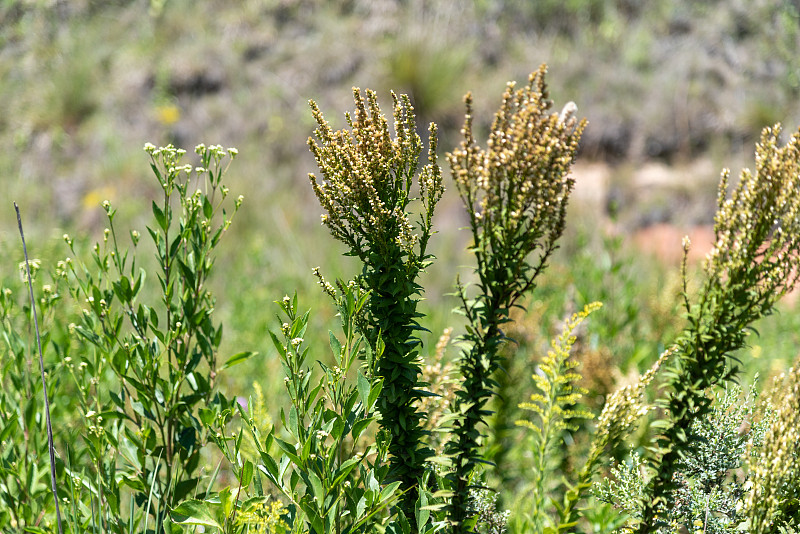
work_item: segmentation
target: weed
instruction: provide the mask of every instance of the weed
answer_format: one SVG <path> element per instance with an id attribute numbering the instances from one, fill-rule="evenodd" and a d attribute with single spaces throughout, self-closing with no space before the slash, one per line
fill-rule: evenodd
<path id="1" fill-rule="evenodd" d="M 117 531 L 142 523 L 145 530 L 151 518 L 156 532 L 164 530 L 168 511 L 198 491 L 200 452 L 208 442 L 207 432 L 198 418 L 199 407 L 221 401 L 216 389 L 217 372 L 246 359 L 251 354 L 237 354 L 219 365 L 217 359 L 223 328 L 213 323 L 214 298 L 205 286 L 214 263 L 214 252 L 242 201 L 235 200 L 231 216 L 227 212 L 228 189 L 222 182 L 224 172 L 237 150 L 201 145 L 195 148 L 200 160 L 197 166 L 180 163 L 184 152 L 171 146 L 159 148 L 149 144 L 144 147 L 151 159 L 151 168 L 163 194 L 159 202 L 152 202 L 154 225 L 147 228 L 158 262 L 157 282 L 161 298 L 147 305 L 141 299 L 148 277 L 137 261 L 138 231 L 129 232 L 132 248 L 123 248 L 115 223 L 116 211 L 107 200 L 103 205 L 108 223 L 102 242 L 94 245 L 91 264 L 67 260 L 63 274 L 75 302 L 83 307 L 80 322 L 71 327 L 84 345 L 78 365 L 68 367 L 75 379 L 80 407 L 88 426 L 83 437 L 90 460 L 88 473 L 72 468 L 70 474 L 89 490 L 98 515 L 93 520 L 101 528 Z M 123 521 L 122 488 L 131 489 L 131 516 Z M 73 254 L 77 254 L 72 237 L 64 237 Z M 117 379 L 109 383 L 99 380 L 109 374 Z"/>
<path id="2" fill-rule="evenodd" d="M 423 395 L 417 333 L 421 328 L 418 323 L 417 302 L 423 288 L 417 284 L 417 278 L 433 257 L 426 251 L 431 234 L 434 209 L 444 191 L 436 154 L 436 127 L 431 123 L 428 147 L 429 161 L 416 178 L 423 207 L 418 222 L 412 223 L 408 208 L 413 199 L 411 189 L 415 181 L 422 146 L 416 131 L 414 111 L 408 97 L 393 95 L 395 139 L 391 137 L 387 121 L 380 109 L 375 92 L 367 91 L 365 101 L 359 89 L 354 89 L 355 116 L 346 115 L 351 130 L 333 131 L 314 102 L 311 106 L 318 125 L 316 135 L 319 142 L 309 138 L 309 144 L 325 180 L 310 175 L 313 188 L 326 213 L 321 217 L 333 236 L 349 246 L 349 254 L 358 258 L 364 265 L 355 285 L 369 292 L 368 306 L 364 310 L 363 331 L 378 359 L 367 366 L 367 375 L 373 384 L 383 381 L 379 401 L 380 426 L 389 433 L 390 480 L 399 480 L 404 494 L 403 509 L 408 517 L 413 517 L 417 494 L 416 487 L 431 451 L 424 444 L 423 416 L 415 406 Z M 379 338 L 383 350 L 377 350 Z"/>
<path id="3" fill-rule="evenodd" d="M 453 496 L 448 508 L 449 519 L 458 533 L 471 529 L 467 522 L 467 499 L 470 480 L 476 467 L 481 463 L 479 427 L 489 414 L 484 407 L 493 395 L 496 383 L 493 376 L 502 361 L 498 351 L 505 338 L 502 327 L 510 320 L 509 315 L 520 299 L 536 287 L 536 280 L 545 268 L 564 229 L 567 200 L 574 183 L 569 173 L 585 123 L 574 116 L 575 106 L 570 102 L 561 115 L 552 113 L 544 78 L 545 70 L 543 66 L 530 76 L 527 85 L 517 90 L 509 83 L 493 124 L 487 150 L 479 148 L 473 136 L 472 100 L 469 94 L 465 99 L 467 111 L 463 132 L 464 138 L 459 149 L 448 155 L 448 160 L 469 219 L 473 242 L 471 249 L 476 261 L 477 295 L 471 298 L 465 286 L 457 281 L 457 292 L 461 302 L 460 310 L 468 320 L 467 333 L 462 337 L 467 344 L 459 360 L 459 369 L 464 381 L 457 395 L 454 410 L 456 417 L 451 437 L 445 451 L 452 458 L 453 470 L 448 476 Z"/>

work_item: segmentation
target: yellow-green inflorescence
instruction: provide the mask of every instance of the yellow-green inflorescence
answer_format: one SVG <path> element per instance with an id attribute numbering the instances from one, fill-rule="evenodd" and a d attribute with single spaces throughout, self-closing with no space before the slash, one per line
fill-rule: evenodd
<path id="1" fill-rule="evenodd" d="M 746 169 L 742 171 L 739 183 L 727 199 L 729 170 L 723 171 L 718 198 L 718 209 L 715 219 L 716 242 L 703 265 L 708 276 L 726 287 L 739 291 L 753 291 L 752 297 L 769 306 L 794 287 L 800 272 L 795 268 L 800 257 L 800 147 L 800 130 L 784 147 L 777 146 L 781 128 L 777 125 L 763 130 L 761 139 L 756 148 L 756 172 Z"/>
<path id="2" fill-rule="evenodd" d="M 796 360 L 794 367 L 776 379 L 772 402 L 775 410 L 774 418 L 764 437 L 757 454 L 752 453 L 755 447 L 752 441 L 749 446 L 751 452 L 748 456 L 748 465 L 753 475 L 748 493 L 742 503 L 745 516 L 749 518 L 749 532 L 756 534 L 775 532 L 778 525 L 789 527 L 800 527 L 798 516 L 800 509 L 800 360 Z"/>
<path id="3" fill-rule="evenodd" d="M 486 415 L 485 405 L 494 393 L 493 374 L 500 365 L 499 347 L 505 340 L 501 325 L 509 321 L 509 312 L 524 294 L 535 287 L 535 279 L 545 268 L 564 229 L 567 200 L 574 184 L 570 171 L 585 123 L 575 117 L 575 104 L 569 103 L 560 114 L 552 111 L 544 78 L 547 69 L 543 66 L 530 76 L 527 84 L 518 90 L 513 82 L 507 86 L 500 109 L 495 115 L 486 149 L 479 147 L 474 139 L 471 95 L 465 96 L 466 115 L 461 146 L 447 156 L 458 190 L 468 214 L 473 240 L 471 250 L 476 257 L 477 294 L 474 298 L 467 295 L 467 290 L 459 281 L 458 290 L 470 328 L 464 338 L 470 345 L 462 353 L 459 364 L 464 379 L 456 401 L 453 435 L 446 449 L 452 459 L 453 471 L 449 476 L 454 494 L 448 510 L 449 519 L 457 532 L 468 531 L 466 495 L 471 475 L 481 461 L 479 451 L 481 438 L 479 427 Z"/>
<path id="4" fill-rule="evenodd" d="M 434 123 L 429 126 L 428 164 L 418 169 L 422 143 L 416 132 L 414 111 L 408 96 L 392 94 L 394 117 L 394 136 L 390 131 L 386 117 L 382 113 L 375 93 L 354 88 L 355 114 L 346 116 L 349 129 L 333 131 L 314 101 L 309 102 L 317 124 L 316 139 L 310 138 L 308 143 L 324 178 L 309 175 L 315 193 L 325 211 L 321 218 L 333 236 L 346 244 L 363 265 L 357 284 L 361 290 L 370 291 L 365 317 L 356 320 L 378 358 L 366 372 L 373 381 L 384 380 L 378 404 L 381 427 L 391 436 L 389 479 L 401 481 L 404 496 L 401 506 L 408 517 L 413 517 L 418 485 L 431 452 L 424 443 L 425 432 L 417 405 L 423 395 L 424 384 L 420 380 L 421 372 L 416 304 L 423 289 L 415 281 L 433 257 L 426 250 L 431 235 L 434 209 L 444 191 L 440 168 L 437 163 L 437 131 Z M 417 191 L 422 205 L 415 216 L 409 209 Z M 327 294 L 334 296 L 333 288 L 316 272 Z"/>
<path id="5" fill-rule="evenodd" d="M 317 124 L 316 135 L 319 142 L 309 137 L 309 145 L 324 179 L 308 174 L 315 193 L 326 213 L 321 216 L 322 223 L 329 228 L 332 235 L 346 244 L 363 260 L 371 250 L 399 246 L 408 257 L 408 261 L 417 261 L 427 243 L 434 209 L 444 190 L 440 169 L 436 161 L 437 127 L 431 122 L 429 133 L 429 162 L 419 174 L 417 181 L 424 209 L 422 225 L 414 225 L 406 209 L 411 200 L 411 190 L 417 170 L 422 146 L 416 130 L 413 108 L 407 95 L 396 96 L 393 92 L 395 139 L 391 137 L 386 117 L 381 112 L 375 91 L 366 90 L 366 103 L 359 89 L 354 88 L 355 116 L 346 115 L 350 129 L 333 130 L 314 101 L 309 101 Z M 422 251 L 418 251 L 419 240 L 424 240 Z"/>
<path id="6" fill-rule="evenodd" d="M 650 533 L 662 523 L 657 516 L 658 507 L 669 506 L 669 493 L 675 486 L 673 476 L 682 455 L 692 454 L 696 442 L 690 432 L 692 420 L 707 413 L 710 401 L 704 392 L 723 381 L 734 379 L 738 371 L 734 351 L 744 347 L 751 323 L 774 312 L 774 304 L 797 284 L 800 258 L 800 131 L 792 136 L 786 145 L 779 146 L 780 125 L 765 129 L 756 148 L 756 171 L 745 169 L 729 196 L 729 171 L 723 171 L 719 190 L 715 229 L 716 242 L 704 263 L 705 280 L 696 299 L 691 299 L 683 282 L 687 325 L 677 343 L 675 364 L 669 369 L 669 393 L 662 403 L 666 417 L 649 461 L 651 477 L 643 497 L 643 517 L 637 528 L 638 534 Z"/>
<path id="7" fill-rule="evenodd" d="M 546 484 L 552 473 L 547 468 L 554 447 L 559 444 L 565 431 L 573 432 L 578 428 L 577 421 L 581 419 L 592 419 L 594 415 L 579 407 L 579 400 L 588 391 L 576 384 L 583 378 L 576 369 L 580 365 L 577 361 L 570 359 L 571 350 L 577 338 L 574 334 L 576 328 L 594 311 L 603 306 L 598 301 L 588 305 L 580 312 L 567 319 L 561 335 L 550 343 L 552 348 L 541 361 L 536 372 L 532 376 L 537 392 L 530 395 L 530 401 L 519 404 L 519 408 L 534 414 L 534 420 L 525 419 L 516 421 L 515 424 L 532 430 L 534 467 L 531 517 L 535 526 L 535 532 L 541 532 L 546 500 Z"/>
<path id="8" fill-rule="evenodd" d="M 569 174 L 586 121 L 576 119 L 574 103 L 569 102 L 561 114 L 551 112 L 544 77 L 546 71 L 544 66 L 530 76 L 528 85 L 516 91 L 512 82 L 507 87 L 500 110 L 496 113 L 486 150 L 477 146 L 473 133 L 471 94 L 466 96 L 467 115 L 462 133 L 465 138 L 459 149 L 447 156 L 460 194 L 467 208 L 473 232 L 479 239 L 474 243 L 479 262 L 491 262 L 498 252 L 501 259 L 511 259 L 519 269 L 529 253 L 538 249 L 545 253 L 563 232 L 566 203 L 575 181 Z"/>

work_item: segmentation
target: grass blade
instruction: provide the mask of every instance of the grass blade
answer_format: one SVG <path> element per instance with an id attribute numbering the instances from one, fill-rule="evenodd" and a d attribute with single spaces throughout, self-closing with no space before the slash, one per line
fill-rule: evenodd
<path id="1" fill-rule="evenodd" d="M 54 443 L 44 368 L 42 347 L 32 283 L 32 279 L 19 208 L 15 201 L 14 203 L 18 224 L 23 247 L 27 277 L 29 287 L 31 306 L 34 322 L 37 342 L 41 375 L 45 405 L 46 424 L 47 430 L 51 472 L 51 485 L 54 498 L 58 529 L 59 534 L 63 534 L 63 530 L 57 493 Z"/>

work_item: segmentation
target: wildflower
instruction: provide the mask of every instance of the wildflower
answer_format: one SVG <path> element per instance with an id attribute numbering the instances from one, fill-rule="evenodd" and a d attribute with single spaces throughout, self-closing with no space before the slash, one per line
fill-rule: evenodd
<path id="1" fill-rule="evenodd" d="M 543 271 L 565 227 L 566 203 L 574 184 L 569 172 L 585 125 L 567 108 L 561 117 L 551 112 L 544 77 L 547 69 L 543 66 L 531 75 L 526 86 L 516 90 L 514 82 L 508 84 L 500 109 L 495 115 L 486 148 L 479 147 L 473 135 L 472 96 L 465 96 L 466 112 L 461 145 L 447 156 L 457 188 L 468 214 L 473 241 L 470 249 L 475 255 L 481 293 L 476 300 L 467 295 L 464 286 L 459 283 L 458 290 L 464 313 L 472 324 L 472 332 L 466 337 L 472 347 L 462 356 L 460 365 L 467 387 L 456 400 L 454 410 L 459 416 L 459 422 L 445 451 L 454 454 L 455 471 L 448 476 L 453 482 L 455 496 L 448 507 L 450 521 L 462 523 L 467 515 L 467 488 L 479 456 L 478 427 L 485 418 L 484 406 L 494 393 L 493 374 L 501 364 L 497 349 L 505 339 L 501 327 L 519 298 L 535 287 L 535 278 Z"/>
<path id="2" fill-rule="evenodd" d="M 792 494 L 800 484 L 800 469 L 797 462 L 800 457 L 800 389 L 800 359 L 795 366 L 786 373 L 776 378 L 771 394 L 773 403 L 776 407 L 773 420 L 765 433 L 760 449 L 756 452 L 755 444 L 751 442 L 748 446 L 748 466 L 753 474 L 746 489 L 747 493 L 742 505 L 746 516 L 751 518 L 750 532 L 757 534 L 771 532 L 782 503 L 792 499 Z"/>
<path id="3" fill-rule="evenodd" d="M 166 126 L 171 126 L 180 120 L 180 109 L 175 104 L 168 104 L 166 105 L 157 106 L 155 110 L 157 120 L 162 124 Z"/>
<path id="4" fill-rule="evenodd" d="M 417 480 L 424 471 L 424 460 L 430 451 L 423 445 L 422 418 L 416 407 L 421 395 L 417 382 L 420 366 L 414 349 L 418 343 L 406 326 L 415 324 L 417 296 L 421 291 L 415 280 L 431 257 L 426 250 L 432 231 L 433 212 L 444 190 L 436 153 L 437 128 L 429 124 L 428 164 L 419 169 L 419 157 L 422 147 L 410 98 L 392 93 L 394 128 L 392 132 L 374 91 L 352 88 L 356 108 L 353 115 L 346 114 L 348 129 L 334 131 L 314 101 L 309 102 L 317 126 L 314 137 L 307 141 L 322 175 L 308 174 L 312 187 L 324 211 L 321 220 L 333 237 L 349 247 L 349 254 L 358 257 L 364 265 L 359 285 L 372 293 L 364 327 L 367 340 L 374 347 L 381 335 L 385 349 L 377 365 L 377 373 L 385 379 L 384 387 L 378 399 L 381 426 L 392 434 L 389 448 L 390 470 L 399 474 L 404 492 L 402 507 L 412 516 L 417 493 Z M 418 217 L 413 217 L 408 209 L 413 199 L 411 190 L 417 182 L 422 206 Z M 323 291 L 336 300 L 336 291 L 315 271 Z"/>

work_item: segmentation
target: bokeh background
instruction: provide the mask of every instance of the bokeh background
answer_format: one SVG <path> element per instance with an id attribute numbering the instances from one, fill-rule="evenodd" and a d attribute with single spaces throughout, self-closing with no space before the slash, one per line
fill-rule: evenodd
<path id="1" fill-rule="evenodd" d="M 15 277 L 21 254 L 11 200 L 20 203 L 32 254 L 51 264 L 67 255 L 60 236 L 67 231 L 90 246 L 106 225 L 100 203 L 108 198 L 119 211 L 116 224 L 143 232 L 156 189 L 142 145 L 173 143 L 190 151 L 200 142 L 238 148 L 240 154 L 229 171 L 229 189 L 246 197 L 216 266 L 217 313 L 225 325 L 225 351 L 258 350 L 262 354 L 229 378 L 228 386 L 247 395 L 254 380 L 269 394 L 279 395 L 279 376 L 266 331 L 274 321 L 273 301 L 297 290 L 303 307 L 312 308 L 314 330 L 324 340 L 334 314 L 310 271 L 319 264 L 328 278 L 353 276 L 358 270 L 319 224 L 320 211 L 306 177 L 316 169 L 305 143 L 314 126 L 307 100 L 313 97 L 335 126 L 344 126 L 343 113 L 352 109 L 352 86 L 376 89 L 388 111 L 390 89 L 411 95 L 422 133 L 430 120 L 440 124 L 442 155 L 459 141 L 465 91 L 474 93 L 479 139 L 483 139 L 507 80 L 523 82 L 542 62 L 549 65 L 549 83 L 556 110 L 571 99 L 589 122 L 575 169 L 577 183 L 562 249 L 532 300 L 517 332 L 522 355 L 506 376 L 510 382 L 529 385 L 529 374 L 562 316 L 593 300 L 605 301 L 604 310 L 592 316 L 581 352 L 593 392 L 601 395 L 650 363 L 681 326 L 677 305 L 682 235 L 693 236 L 692 264 L 698 266 L 714 236 L 711 230 L 719 170 L 752 165 L 753 145 L 763 127 L 781 121 L 790 133 L 800 124 L 800 8 L 798 0 L 537 0 L 245 0 L 193 2 L 186 0 L 1 0 L 0 5 L 0 147 L 0 277 Z M 439 259 L 425 276 L 426 347 L 431 350 L 444 327 L 459 325 L 449 293 L 456 273 L 470 274 L 460 202 L 451 186 L 436 217 L 440 232 L 432 244 Z M 743 356 L 749 376 L 784 369 L 800 347 L 800 319 L 790 298 L 779 316 L 769 319 Z"/>

